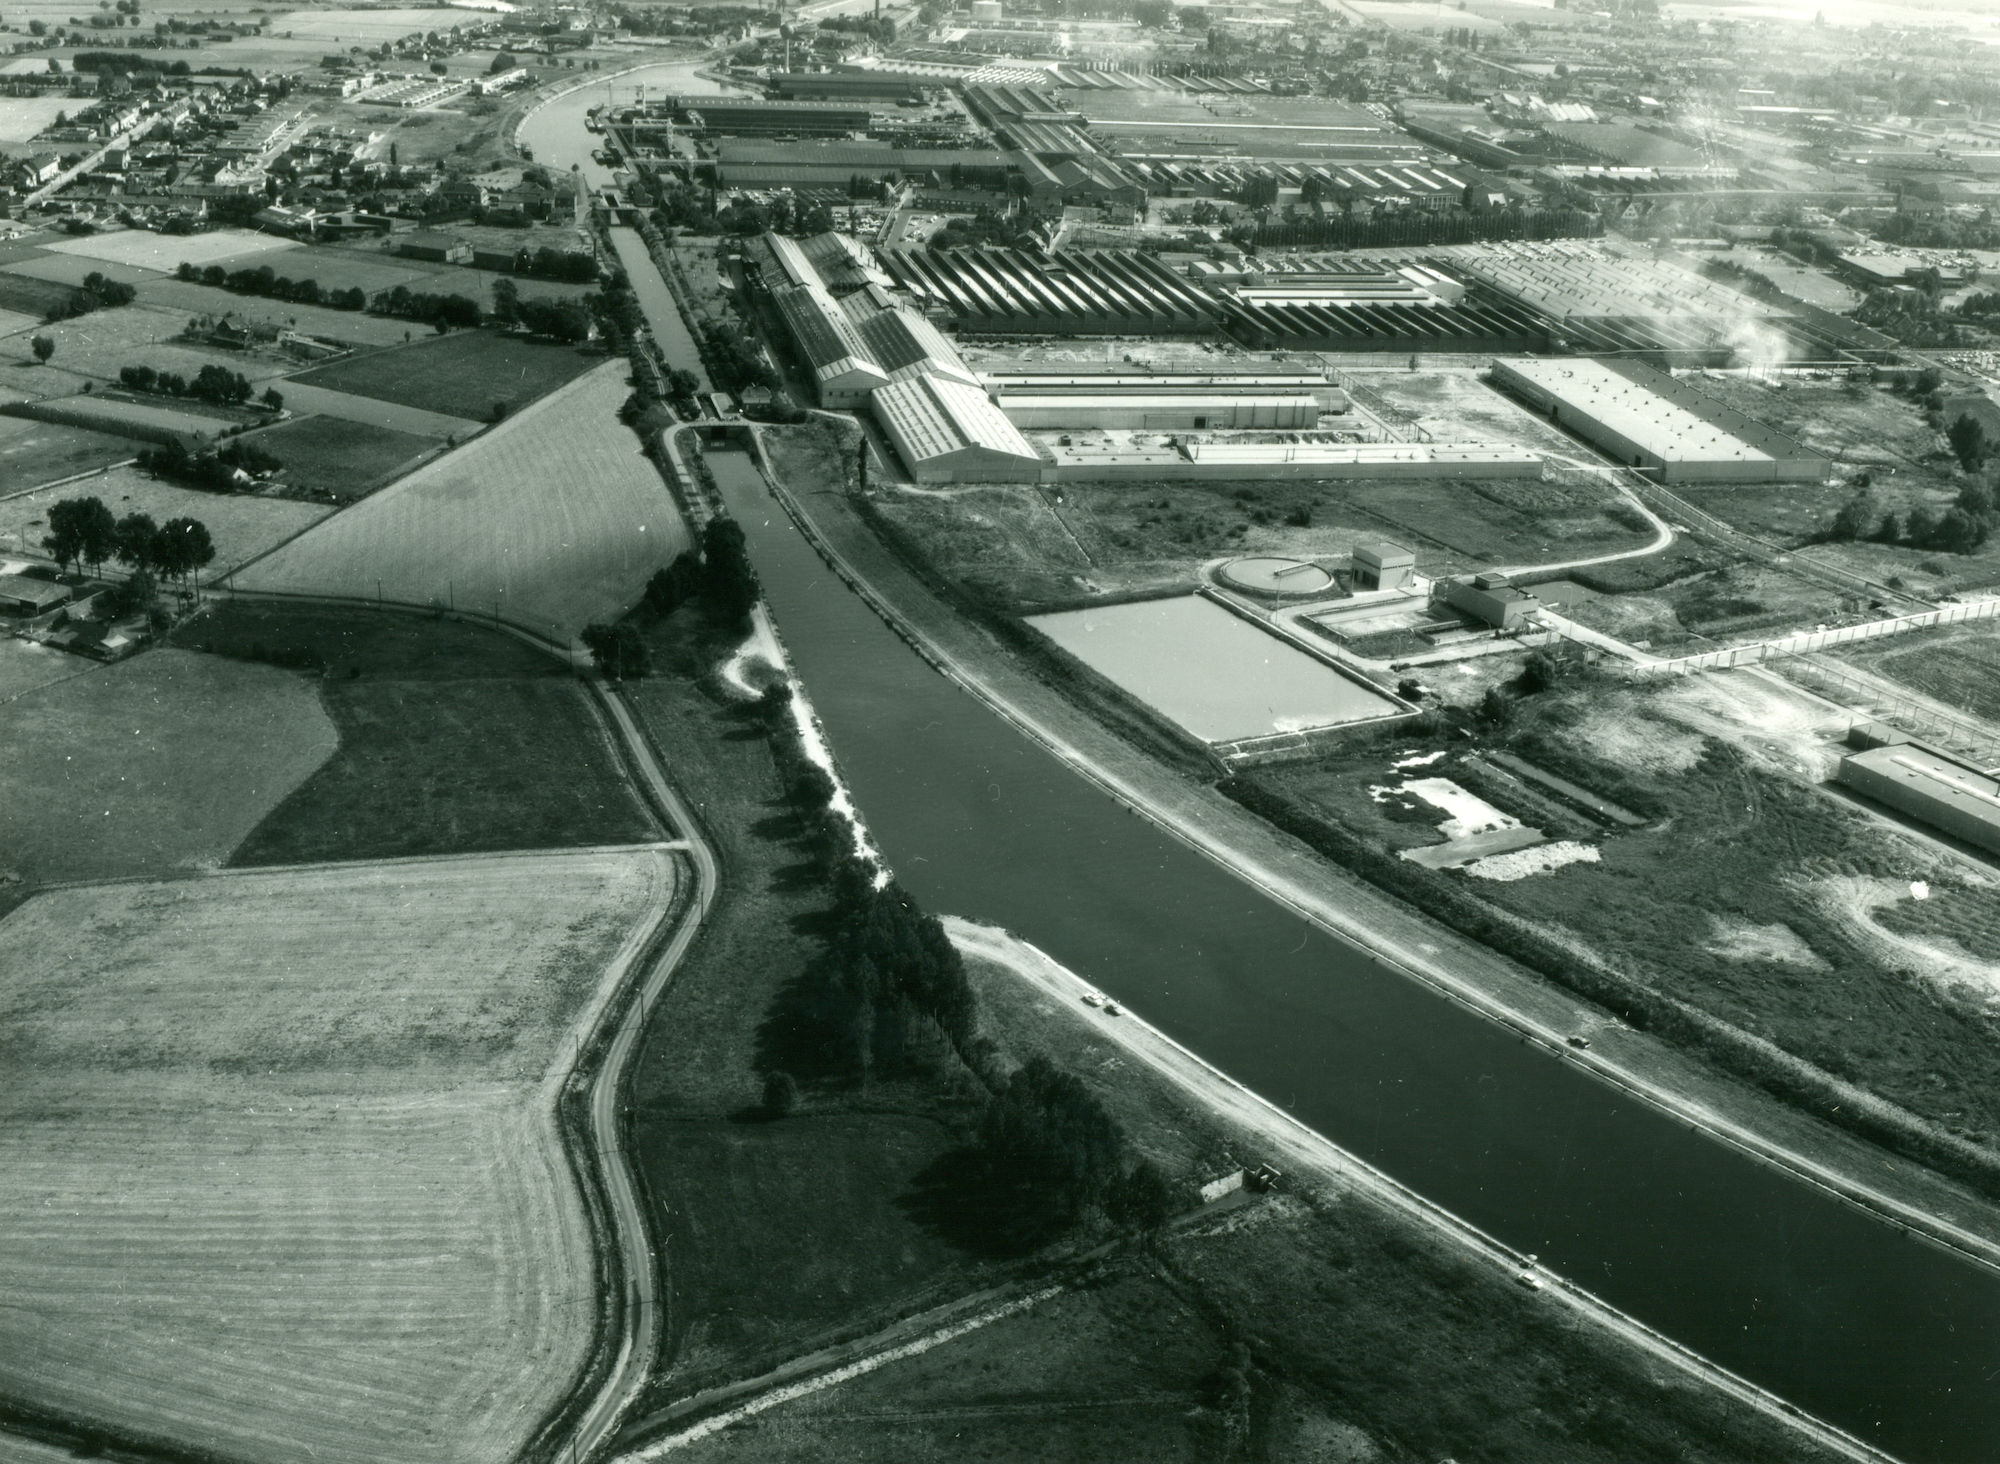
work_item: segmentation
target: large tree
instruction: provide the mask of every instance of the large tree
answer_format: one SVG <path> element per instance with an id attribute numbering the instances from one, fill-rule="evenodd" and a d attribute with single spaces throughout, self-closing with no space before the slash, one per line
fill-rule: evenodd
<path id="1" fill-rule="evenodd" d="M 181 581 L 184 586 L 198 581 L 193 577 L 216 557 L 209 531 L 200 521 L 187 517 L 177 517 L 160 526 L 156 551 L 156 564 L 160 572 Z"/>
<path id="2" fill-rule="evenodd" d="M 143 513 L 133 513 L 118 521 L 115 533 L 115 557 L 135 572 L 155 570 L 158 566 L 157 559 L 160 541 L 160 529 L 151 516 Z"/>
<path id="3" fill-rule="evenodd" d="M 48 516 L 49 531 L 43 545 L 60 566 L 73 564 L 80 568 L 86 562 L 95 569 L 112 556 L 116 548 L 116 522 L 110 510 L 96 496 L 60 501 L 51 507 Z"/>

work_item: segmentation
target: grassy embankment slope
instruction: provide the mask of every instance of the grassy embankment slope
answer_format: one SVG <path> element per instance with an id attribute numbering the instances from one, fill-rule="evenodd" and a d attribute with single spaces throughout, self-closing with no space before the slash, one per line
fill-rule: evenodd
<path id="1" fill-rule="evenodd" d="M 830 1087 L 782 1123 L 760 1122 L 763 1029 L 771 1006 L 824 941 L 832 903 L 757 716 L 714 683 L 712 668 L 729 650 L 694 604 L 647 626 L 655 674 L 628 686 L 628 696 L 723 863 L 723 890 L 697 943 L 657 1007 L 633 1082 L 635 1159 L 665 1241 L 672 1373 L 651 1392 L 655 1403 L 687 1394 L 714 1380 L 755 1373 L 823 1338 L 974 1283 L 982 1268 L 916 1223 L 897 1203 L 919 1172 L 957 1144 L 965 1107 L 908 1084 L 878 1083 L 865 1097 Z"/>
<path id="2" fill-rule="evenodd" d="M 554 1110 L 578 1042 L 672 892 L 672 856 L 635 850 L 241 873 L 183 881 L 74 888 L 42 894 L 0 924 L 7 1086 L 0 1129 L 0 1272 L 0 1387 L 8 1413 L 94 1443 L 159 1441 L 203 1454 L 392 1463 L 510 1458 L 567 1394 L 596 1339 L 598 1263 Z"/>
<path id="3" fill-rule="evenodd" d="M 1358 1459 L 1441 1454 L 1523 1460 L 1796 1457 L 1797 1444 L 1706 1392 L 1659 1380 L 1637 1355 L 1555 1324 L 1501 1274 L 1454 1259 L 1428 1234 L 1345 1197 L 1307 1194 L 1261 1203 L 1104 1263 L 1086 1284 L 1021 1316 L 704 1440 L 690 1457 L 769 1460 L 979 1457 L 1161 1460 L 1288 1456 L 1337 1443 Z M 759 1121 L 766 1013 L 812 955 L 829 905 L 757 724 L 700 677 L 722 652 L 683 612 L 648 629 L 662 673 L 630 691 L 723 854 L 727 893 L 657 1014 L 636 1086 L 639 1164 L 660 1204 L 675 1332 L 654 1407 L 880 1323 L 887 1316 L 1048 1262 L 989 1260 L 924 1224 L 926 1171 L 966 1142 L 981 1098 L 906 1085 L 811 1084 L 797 1113 Z M 1245 1143 L 1010 974 L 976 965 L 982 1029 L 1012 1061 L 1042 1050 L 1089 1083 L 1141 1150 L 1184 1181 L 1216 1174 Z M 811 472 L 812 446 L 780 470 Z"/>

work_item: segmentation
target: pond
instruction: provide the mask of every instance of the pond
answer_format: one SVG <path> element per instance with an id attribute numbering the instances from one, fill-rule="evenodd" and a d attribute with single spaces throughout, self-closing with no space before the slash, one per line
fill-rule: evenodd
<path id="1" fill-rule="evenodd" d="M 1201 595 L 1191 595 L 1036 616 L 1029 622 L 1061 648 L 1205 742 L 1222 742 L 1369 720 L 1401 712 L 1395 701 Z"/>

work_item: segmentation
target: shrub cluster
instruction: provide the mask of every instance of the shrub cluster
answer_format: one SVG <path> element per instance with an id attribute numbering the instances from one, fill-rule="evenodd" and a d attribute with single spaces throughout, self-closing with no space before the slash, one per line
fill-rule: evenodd
<path id="1" fill-rule="evenodd" d="M 205 449 L 192 451 L 176 440 L 163 446 L 144 450 L 138 456 L 139 465 L 153 475 L 188 486 L 217 492 L 232 492 L 238 487 L 238 472 L 254 475 L 278 471 L 283 465 L 278 458 L 252 443 L 233 441 L 219 450 Z"/>
<path id="2" fill-rule="evenodd" d="M 100 272 L 93 271 L 86 275 L 83 283 L 62 302 L 52 307 L 45 315 L 45 321 L 53 322 L 85 315 L 102 308 L 109 308 L 130 304 L 136 297 L 136 288 L 129 284 L 108 279 Z"/>

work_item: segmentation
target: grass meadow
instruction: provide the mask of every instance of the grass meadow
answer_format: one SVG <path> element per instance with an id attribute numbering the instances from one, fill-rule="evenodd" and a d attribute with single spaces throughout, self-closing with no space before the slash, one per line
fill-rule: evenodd
<path id="1" fill-rule="evenodd" d="M 551 659 L 491 630 L 394 612 L 232 602 L 177 632 L 181 644 L 204 649 L 221 665 L 268 659 L 315 668 L 283 672 L 317 696 L 339 737 L 339 748 L 242 839 L 229 858 L 237 866 L 643 842 L 660 836 L 656 825 L 632 792 L 583 688 Z"/>
<path id="2" fill-rule="evenodd" d="M 446 415 L 481 421 L 490 420 L 496 403 L 514 412 L 602 364 L 602 358 L 589 356 L 578 349 L 487 331 L 461 331 L 422 339 L 409 346 L 332 363 L 300 374 L 298 379 L 310 385 L 397 402 Z M 469 287 L 485 283 L 486 277 L 475 275 L 466 281 L 470 294 L 482 293 Z"/>
<path id="3" fill-rule="evenodd" d="M 284 462 L 283 482 L 289 487 L 304 489 L 345 504 L 367 496 L 422 454 L 442 445 L 437 439 L 325 416 L 306 416 L 258 434 L 254 443 Z"/>

